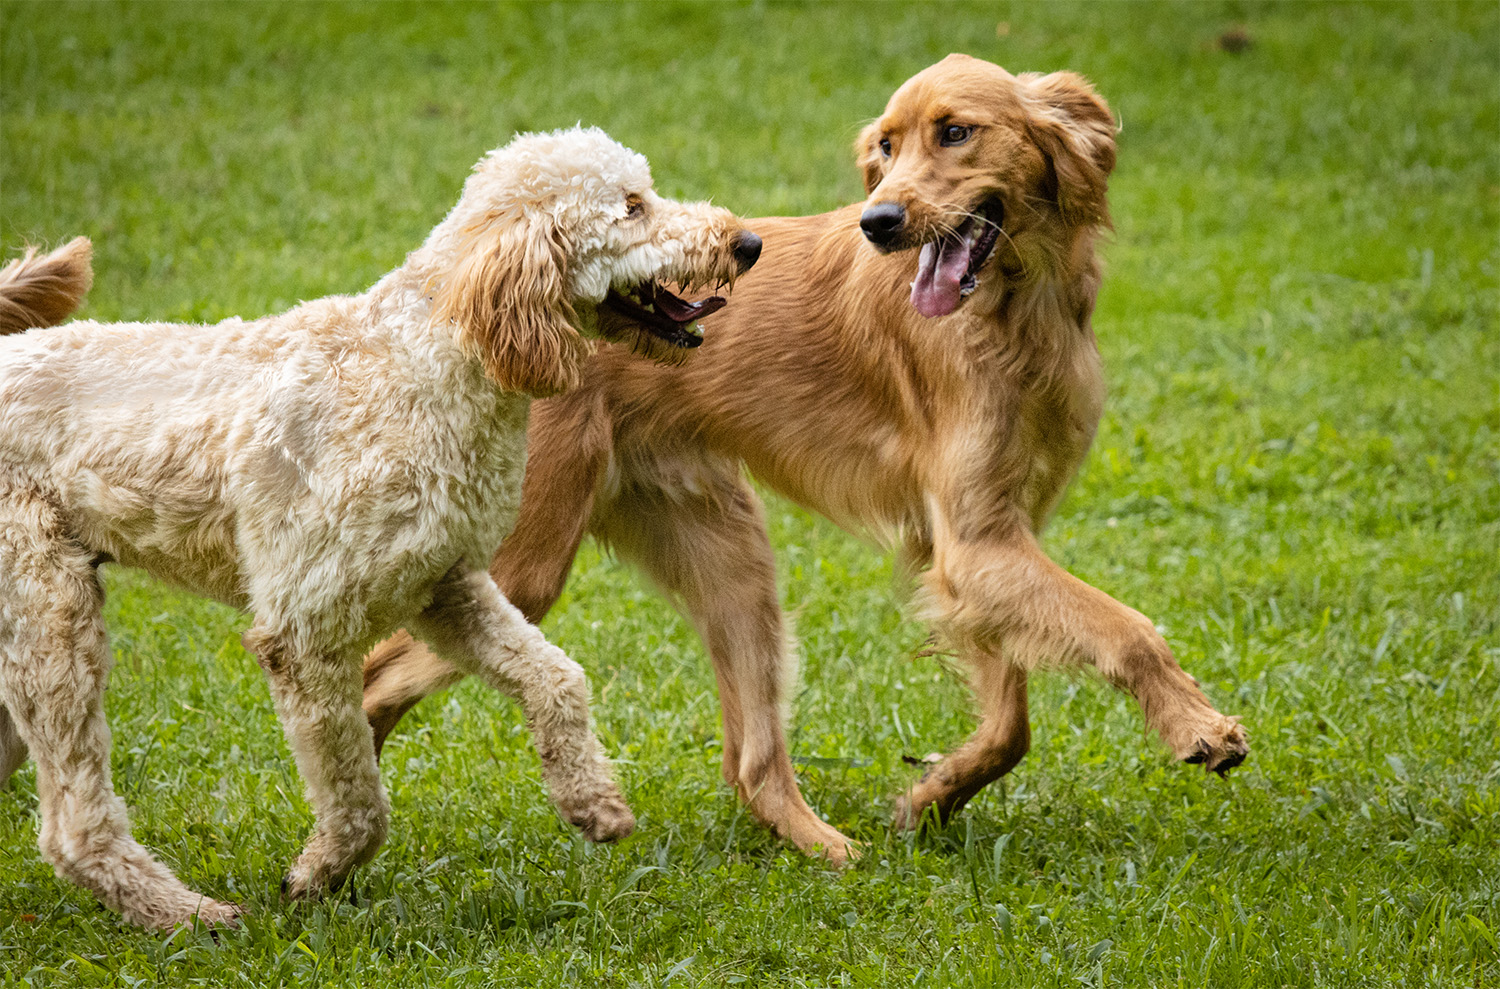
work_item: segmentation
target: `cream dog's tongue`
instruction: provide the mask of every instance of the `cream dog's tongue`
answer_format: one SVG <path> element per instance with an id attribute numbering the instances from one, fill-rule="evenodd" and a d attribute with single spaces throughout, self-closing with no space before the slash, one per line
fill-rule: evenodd
<path id="1" fill-rule="evenodd" d="M 967 238 L 951 234 L 939 240 L 926 243 L 921 248 L 918 272 L 911 289 L 911 303 L 918 312 L 927 317 L 936 317 L 949 314 L 957 308 L 961 299 L 961 281 L 967 269 L 969 258 Z"/>

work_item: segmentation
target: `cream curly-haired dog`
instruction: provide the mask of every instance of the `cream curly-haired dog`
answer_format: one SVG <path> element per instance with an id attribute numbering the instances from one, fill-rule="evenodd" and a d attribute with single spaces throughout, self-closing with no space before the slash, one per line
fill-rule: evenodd
<path id="1" fill-rule="evenodd" d="M 336 885 L 374 854 L 386 834 L 388 810 L 361 701 L 361 653 L 377 640 L 404 626 L 452 662 L 521 702 L 551 795 L 560 812 L 594 841 L 626 836 L 635 824 L 590 727 L 585 674 L 507 602 L 485 570 L 489 557 L 515 520 L 525 459 L 530 399 L 576 385 L 592 334 L 652 333 L 677 347 L 694 345 L 693 322 L 722 303 L 683 303 L 657 283 L 726 283 L 755 261 L 760 241 L 724 209 L 664 200 L 653 193 L 647 161 L 595 129 L 520 136 L 479 161 L 455 208 L 404 263 L 363 294 L 322 298 L 268 318 L 206 325 L 77 322 L 0 339 L 0 783 L 30 751 L 37 763 L 42 852 L 57 870 L 139 925 L 232 920 L 237 908 L 191 891 L 131 837 L 125 806 L 111 788 L 108 730 L 100 700 L 112 661 L 101 616 L 100 563 L 116 560 L 254 614 L 245 642 L 264 668 L 317 822 L 285 885 L 298 898 Z M 48 258 L 29 257 L 0 277 L 0 320 L 11 330 L 58 319 L 87 284 L 88 242 L 79 239 Z"/>

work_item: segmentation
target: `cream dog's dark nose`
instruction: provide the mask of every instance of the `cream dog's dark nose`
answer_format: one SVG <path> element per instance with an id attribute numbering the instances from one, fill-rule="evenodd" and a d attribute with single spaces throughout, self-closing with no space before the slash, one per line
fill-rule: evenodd
<path id="1" fill-rule="evenodd" d="M 905 225 L 907 217 L 906 211 L 901 204 L 894 202 L 880 202 L 869 207 L 861 214 L 860 227 L 869 241 L 878 247 L 888 247 Z"/>
<path id="2" fill-rule="evenodd" d="M 742 231 L 732 253 L 738 263 L 741 274 L 747 271 L 756 263 L 761 253 L 763 240 L 757 235 L 749 231 Z"/>

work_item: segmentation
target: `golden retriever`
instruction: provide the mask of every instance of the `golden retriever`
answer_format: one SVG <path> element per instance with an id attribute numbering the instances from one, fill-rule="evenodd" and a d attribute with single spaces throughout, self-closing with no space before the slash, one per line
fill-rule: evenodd
<path id="1" fill-rule="evenodd" d="M 536 406 L 519 522 L 491 563 L 498 585 L 535 621 L 555 602 L 585 531 L 643 570 L 693 622 L 707 646 L 717 676 L 724 721 L 723 775 L 761 820 L 802 849 L 841 862 L 850 854 L 846 838 L 811 812 L 797 788 L 780 715 L 789 650 L 761 508 L 741 469 L 811 510 L 899 550 L 921 576 L 922 612 L 967 667 L 982 717 L 974 736 L 928 771 L 899 802 L 897 824 L 913 827 L 928 810 L 943 819 L 1016 764 L 1029 748 L 1027 674 L 1045 662 L 1090 665 L 1137 700 L 1145 718 L 1178 758 L 1224 773 L 1247 754 L 1244 729 L 1216 711 L 1147 617 L 1067 573 L 1043 553 L 1036 538 L 1092 442 L 1105 393 L 1091 319 L 1100 278 L 1095 239 L 1110 222 L 1105 192 L 1116 154 L 1112 112 L 1081 77 L 1067 72 L 1013 75 L 985 61 L 954 54 L 904 83 L 855 144 L 868 201 L 819 216 L 748 221 L 764 240 L 764 260 L 735 287 L 731 309 L 711 322 L 701 354 L 674 373 L 615 348 L 600 351 L 586 368 L 582 389 Z M 403 636 L 382 644 L 366 659 L 365 709 L 381 741 L 411 703 L 462 675 Z"/>

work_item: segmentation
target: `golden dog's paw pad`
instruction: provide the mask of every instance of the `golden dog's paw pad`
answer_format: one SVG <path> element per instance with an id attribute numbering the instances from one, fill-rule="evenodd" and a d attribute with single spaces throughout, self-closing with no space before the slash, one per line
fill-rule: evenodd
<path id="1" fill-rule="evenodd" d="M 1224 778 L 1233 769 L 1242 764 L 1248 753 L 1249 749 L 1244 730 L 1236 718 L 1226 718 L 1227 728 L 1217 739 L 1199 738 L 1194 745 L 1192 751 L 1182 759 L 1186 764 L 1203 765 L 1206 771 L 1212 771 Z"/>

